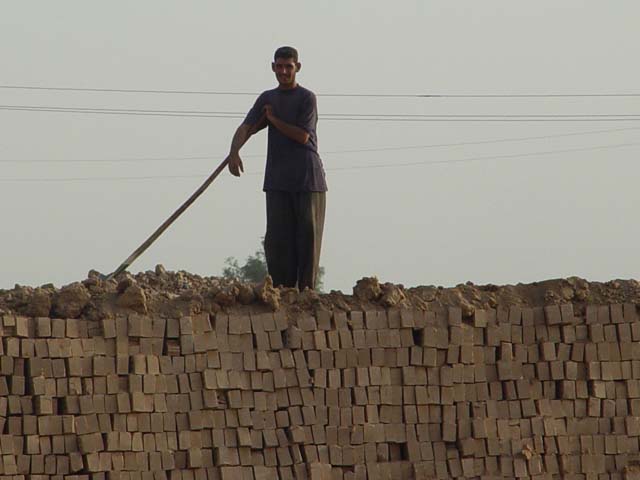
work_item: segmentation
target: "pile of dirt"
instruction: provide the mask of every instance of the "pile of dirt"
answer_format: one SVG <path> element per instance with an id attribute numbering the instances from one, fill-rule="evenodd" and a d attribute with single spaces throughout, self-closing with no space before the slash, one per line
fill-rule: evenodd
<path id="1" fill-rule="evenodd" d="M 299 311 L 312 309 L 341 310 L 384 308 L 415 308 L 425 310 L 433 310 L 448 306 L 460 306 L 465 316 L 471 316 L 476 308 L 494 308 L 500 306 L 540 306 L 565 303 L 582 304 L 640 303 L 640 283 L 635 280 L 617 280 L 606 282 L 591 282 L 575 277 L 523 284 L 499 286 L 495 285 L 475 285 L 469 282 L 449 288 L 430 286 L 406 288 L 402 285 L 381 282 L 375 277 L 361 278 L 354 287 L 351 296 L 335 290 L 325 294 L 307 290 L 300 292 L 295 289 L 275 288 L 269 276 L 260 284 L 252 284 L 216 277 L 204 277 L 182 271 L 172 272 L 159 265 L 153 270 L 132 275 L 127 272 L 107 282 L 97 271 L 91 271 L 85 280 L 59 288 L 49 284 L 38 287 L 16 286 L 9 290 L 0 290 L 0 313 L 12 313 L 34 317 L 77 318 L 100 319 L 132 311 L 142 314 L 176 317 L 204 312 L 215 313 L 221 310 L 248 311 L 275 311 L 281 309 Z"/>

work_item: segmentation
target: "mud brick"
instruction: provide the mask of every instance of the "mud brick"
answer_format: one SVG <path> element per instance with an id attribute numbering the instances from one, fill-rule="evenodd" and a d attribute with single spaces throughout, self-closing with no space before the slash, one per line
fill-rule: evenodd
<path id="1" fill-rule="evenodd" d="M 548 328 L 546 325 L 542 324 L 536 324 L 534 325 L 535 333 L 535 337 L 537 341 L 549 341 L 549 333 Z"/>
<path id="2" fill-rule="evenodd" d="M 13 315 L 8 315 L 6 314 L 2 316 L 3 326 L 11 328 L 16 326 L 16 317 Z"/>
<path id="3" fill-rule="evenodd" d="M 320 463 L 309 463 L 309 480 L 333 480 L 332 469 L 332 465 L 328 464 Z M 276 477 L 269 477 L 270 479 Z"/>
<path id="4" fill-rule="evenodd" d="M 415 341 L 413 335 L 413 329 L 407 328 L 403 328 L 399 330 L 399 336 L 400 346 L 404 348 L 410 348 L 415 346 Z"/>
<path id="5" fill-rule="evenodd" d="M 141 392 L 132 392 L 131 395 L 131 404 L 133 412 L 149 412 L 153 411 L 153 395 L 147 395 Z"/>
<path id="6" fill-rule="evenodd" d="M 395 351 L 396 355 L 396 366 L 399 367 L 404 367 L 409 366 L 409 349 L 407 348 L 398 348 L 391 351 Z"/>
<path id="7" fill-rule="evenodd" d="M 353 333 L 353 339 L 355 348 L 363 348 L 367 347 L 367 344 L 364 330 L 355 330 L 351 333 Z"/>
<path id="8" fill-rule="evenodd" d="M 550 372 L 550 376 L 552 380 L 561 380 L 565 378 L 564 366 L 564 362 L 560 361 L 549 361 Z"/>
<path id="9" fill-rule="evenodd" d="M 252 350 L 253 346 L 253 336 L 250 334 L 229 334 L 227 337 L 229 349 L 229 352 L 240 353 Z M 276 334 L 273 338 L 274 342 L 271 346 L 273 350 L 274 349 L 282 348 L 282 335 L 278 332 L 272 332 Z M 278 343 L 274 340 L 279 339 Z M 271 343 L 271 337 L 270 340 Z"/>
<path id="10" fill-rule="evenodd" d="M 255 316 L 254 327 L 253 329 L 255 333 L 263 331 L 267 332 L 271 332 L 276 330 L 276 322 L 273 313 L 263 313 Z"/>
<path id="11" fill-rule="evenodd" d="M 555 344 L 551 342 L 541 342 L 540 345 L 540 353 L 542 360 L 547 361 L 556 360 L 557 357 Z"/>
<path id="12" fill-rule="evenodd" d="M 96 452 L 104 450 L 104 445 L 102 435 L 99 433 L 91 433 L 93 434 L 78 435 L 78 445 L 80 452 L 84 454 Z"/>
<path id="13" fill-rule="evenodd" d="M 302 315 L 297 322 L 298 328 L 304 332 L 312 332 L 318 329 L 318 326 L 316 320 L 313 316 L 309 315 Z"/>
<path id="14" fill-rule="evenodd" d="M 192 334 L 185 334 L 180 336 L 180 350 L 182 354 L 190 354 L 194 353 L 194 338 Z"/>
<path id="15" fill-rule="evenodd" d="M 603 326 L 604 340 L 607 342 L 617 342 L 618 338 L 617 337 L 617 325 L 612 324 L 608 324 Z"/>
<path id="16" fill-rule="evenodd" d="M 275 325 L 275 329 L 281 331 L 286 330 L 289 326 L 289 321 L 285 313 L 281 311 L 273 313 L 273 320 Z M 315 317 L 313 320 L 315 324 Z"/>
<path id="17" fill-rule="evenodd" d="M 559 382 L 559 393 L 563 399 L 576 399 L 576 384 L 574 381 L 566 380 Z"/>
<path id="18" fill-rule="evenodd" d="M 566 325 L 561 327 L 561 338 L 564 343 L 569 344 L 573 344 L 576 340 L 576 327 L 573 325 Z"/>
<path id="19" fill-rule="evenodd" d="M 594 362 L 598 360 L 598 349 L 596 344 L 588 343 L 584 345 L 584 361 L 588 363 L 590 362 Z"/>
<path id="20" fill-rule="evenodd" d="M 180 334 L 180 323 L 178 319 L 171 318 L 166 320 L 166 337 L 176 339 L 174 338 L 179 338 Z"/>
<path id="21" fill-rule="evenodd" d="M 459 307 L 449 307 L 448 310 L 447 320 L 449 326 L 458 326 L 462 324 L 462 309 Z"/>
<path id="22" fill-rule="evenodd" d="M 636 305 L 632 303 L 624 303 L 623 306 L 623 317 L 625 322 L 629 323 L 633 323 L 638 321 L 638 315 Z"/>
<path id="23" fill-rule="evenodd" d="M 411 328 L 416 326 L 415 318 L 416 316 L 413 309 L 400 308 L 402 309 L 392 309 L 388 311 L 388 320 L 390 328 Z"/>
<path id="24" fill-rule="evenodd" d="M 578 365 L 576 362 L 568 361 L 564 363 L 565 374 L 564 377 L 569 380 L 577 380 L 578 376 Z"/>
<path id="25" fill-rule="evenodd" d="M 395 329 L 394 330 L 388 329 L 380 329 L 378 332 L 378 341 L 380 346 L 389 349 L 396 348 L 400 347 L 400 343 L 399 330 Z"/>
<path id="26" fill-rule="evenodd" d="M 585 323 L 587 324 L 591 324 L 598 323 L 598 310 L 599 306 L 595 305 L 587 305 L 586 307 L 585 318 Z"/>
<path id="27" fill-rule="evenodd" d="M 535 327 L 531 325 L 527 326 L 523 326 L 522 329 L 522 343 L 528 346 L 534 345 L 536 341 L 535 334 Z"/>
<path id="28" fill-rule="evenodd" d="M 154 318 L 151 323 L 152 327 L 152 333 L 153 337 L 158 338 L 163 338 L 167 329 L 167 323 L 168 323 L 167 319 L 161 318 Z M 209 315 L 207 314 L 200 314 L 203 315 Z"/>
<path id="29" fill-rule="evenodd" d="M 46 317 L 37 317 L 36 320 L 36 333 L 38 337 L 51 337 L 51 319 Z M 15 323 L 15 318 L 14 321 Z"/>
<path id="30" fill-rule="evenodd" d="M 265 351 L 270 350 L 269 335 L 267 332 L 261 332 L 254 334 L 256 346 L 257 351 L 258 349 L 258 353 Z"/>
<path id="31" fill-rule="evenodd" d="M 145 355 L 138 354 L 131 356 L 132 364 L 132 372 L 139 375 L 147 373 L 147 364 Z"/>
<path id="32" fill-rule="evenodd" d="M 191 316 L 192 329 L 192 333 L 196 334 L 208 332 L 212 330 L 212 327 L 209 314 L 207 313 L 203 313 Z M 243 333 L 251 333 L 249 332 L 240 332 Z"/>
<path id="33" fill-rule="evenodd" d="M 622 376 L 621 363 L 619 362 L 602 362 L 601 366 L 602 372 L 602 379 L 606 381 L 609 380 L 621 380 Z"/>
<path id="34" fill-rule="evenodd" d="M 451 345 L 447 350 L 447 355 L 446 359 L 447 363 L 452 365 L 454 364 L 458 364 L 460 361 L 460 346 Z"/>
<path id="35" fill-rule="evenodd" d="M 363 312 L 363 325 L 361 328 L 368 330 L 376 329 L 380 328 L 380 323 L 379 318 L 378 311 L 374 310 L 371 310 Z"/>
<path id="36" fill-rule="evenodd" d="M 597 356 L 598 360 L 603 361 L 607 361 L 611 360 L 611 350 L 608 344 L 604 342 L 601 342 L 596 345 L 597 352 Z"/>
<path id="37" fill-rule="evenodd" d="M 377 334 L 377 338 L 375 342 L 370 345 L 371 346 L 379 345 L 382 347 L 391 348 L 390 334 L 390 330 L 379 330 L 370 332 L 374 334 Z"/>
<path id="38" fill-rule="evenodd" d="M 509 361 L 498 361 L 497 363 L 498 373 L 498 377 L 501 381 L 514 379 L 513 368 L 515 362 Z"/>
<path id="39" fill-rule="evenodd" d="M 610 311 L 609 306 L 607 305 L 599 305 L 601 306 L 597 306 L 597 321 L 598 323 L 607 324 L 611 322 Z"/>
<path id="40" fill-rule="evenodd" d="M 625 430 L 628 436 L 640 436 L 640 417 L 630 416 L 625 418 Z"/>
<path id="41" fill-rule="evenodd" d="M 617 324 L 617 336 L 621 344 L 624 343 L 630 343 L 632 340 L 631 326 L 627 323 Z"/>
<path id="42" fill-rule="evenodd" d="M 216 347 L 210 344 L 212 337 L 211 335 L 215 335 L 215 332 L 208 332 L 206 333 L 201 333 L 193 336 L 193 351 L 196 353 L 200 353 L 208 350 Z"/>
<path id="43" fill-rule="evenodd" d="M 27 317 L 17 316 L 15 319 L 15 332 L 16 336 L 21 337 L 30 337 L 29 326 L 29 320 Z"/>
<path id="44" fill-rule="evenodd" d="M 522 326 L 518 325 L 512 325 L 511 328 L 511 339 L 512 343 L 518 345 L 523 343 L 522 332 Z"/>
<path id="45" fill-rule="evenodd" d="M 252 333 L 251 323 L 251 319 L 249 316 L 233 315 L 229 315 L 228 320 L 228 334 L 248 334 Z"/>
<path id="46" fill-rule="evenodd" d="M 611 323 L 616 324 L 624 322 L 623 313 L 623 306 L 619 304 L 613 304 L 609 306 L 610 319 Z M 604 316 L 604 311 L 602 312 L 603 316 Z M 600 309 L 599 312 L 600 315 Z M 607 322 L 602 322 L 605 323 Z"/>
<path id="47" fill-rule="evenodd" d="M 287 333 L 286 341 L 286 345 L 288 348 L 295 349 L 310 350 L 314 349 L 313 336 L 313 332 L 303 332 L 299 330 L 299 336 L 296 338 L 294 338 L 290 335 L 291 329 Z M 298 342 L 297 344 L 292 341 L 293 340 Z M 282 333 L 281 331 L 277 333 Z"/>
<path id="48" fill-rule="evenodd" d="M 626 385 L 628 397 L 629 398 L 631 399 L 640 398 L 640 380 L 634 379 L 630 379 L 625 381 Z"/>
<path id="49" fill-rule="evenodd" d="M 449 326 L 448 331 L 449 329 L 449 347 L 454 346 L 460 346 L 463 342 L 463 338 L 462 328 L 458 326 Z"/>
<path id="50" fill-rule="evenodd" d="M 576 323 L 576 319 L 574 315 L 574 311 L 573 304 L 569 303 L 560 305 L 561 321 L 564 324 L 572 324 Z"/>
<path id="51" fill-rule="evenodd" d="M 497 325 L 497 330 L 498 338 L 500 342 L 505 342 L 510 343 L 512 342 L 511 335 L 511 325 L 507 323 L 501 323 Z"/>
<path id="52" fill-rule="evenodd" d="M 447 329 L 443 328 L 434 328 L 431 330 L 426 326 L 424 333 L 426 335 L 433 335 L 434 343 L 426 346 L 435 347 L 439 349 L 446 349 L 448 346 L 448 333 Z"/>
<path id="53" fill-rule="evenodd" d="M 570 358 L 572 349 L 571 346 L 565 343 L 557 343 L 557 359 L 561 361 L 568 361 Z"/>
<path id="54" fill-rule="evenodd" d="M 471 345 L 462 345 L 460 348 L 460 362 L 464 364 L 473 364 L 475 361 L 475 348 Z"/>
<path id="55" fill-rule="evenodd" d="M 64 338 L 66 335 L 66 321 L 63 319 L 51 319 L 51 336 L 55 338 Z"/>
<path id="56" fill-rule="evenodd" d="M 324 350 L 328 348 L 327 343 L 327 335 L 333 332 L 327 332 L 320 330 L 313 332 L 314 344 L 315 350 Z M 335 340 L 334 340 L 337 344 L 337 333 L 335 336 Z M 336 347 L 332 349 L 337 349 Z"/>
<path id="57" fill-rule="evenodd" d="M 315 315 L 317 325 L 317 329 L 326 331 L 331 329 L 331 324 L 332 312 L 325 310 L 316 310 Z"/>

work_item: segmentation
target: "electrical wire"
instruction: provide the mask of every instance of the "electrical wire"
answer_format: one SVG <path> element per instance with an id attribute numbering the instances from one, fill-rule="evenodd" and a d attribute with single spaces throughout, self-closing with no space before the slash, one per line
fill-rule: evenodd
<path id="1" fill-rule="evenodd" d="M 640 121 L 640 114 L 375 114 L 341 113 L 333 114 L 329 113 L 318 116 L 323 120 L 336 121 L 371 121 L 394 122 L 548 122 L 569 121 L 573 122 L 596 121 Z M 127 109 L 98 108 L 43 106 L 9 105 L 0 105 L 0 110 L 93 114 L 126 115 L 181 117 L 230 118 L 245 118 L 245 114 L 241 112 L 211 111 Z"/>
<path id="2" fill-rule="evenodd" d="M 399 168 L 425 165 L 469 163 L 490 160 L 499 160 L 513 158 L 520 158 L 590 151 L 621 148 L 640 145 L 640 141 L 625 143 L 573 148 L 569 149 L 556 150 L 509 154 L 470 157 L 451 160 L 433 160 L 398 163 L 389 163 L 368 165 L 327 168 L 326 171 L 343 171 L 388 168 Z M 197 175 L 159 175 L 104 177 L 77 177 L 55 178 L 0 178 L 0 183 L 22 183 L 43 182 L 50 183 L 88 181 L 117 181 L 140 180 L 177 179 L 204 178 L 208 173 Z M 261 171 L 253 171 L 245 173 L 249 175 L 262 175 Z"/>
<path id="3" fill-rule="evenodd" d="M 521 94 L 513 93 L 479 94 L 449 94 L 445 93 L 439 94 L 389 94 L 367 93 L 318 93 L 317 96 L 332 97 L 357 97 L 380 98 L 542 98 L 611 97 L 640 97 L 640 93 L 632 92 L 589 92 L 585 93 L 525 93 Z M 0 89 L 40 90 L 49 91 L 80 92 L 130 93 L 161 94 L 211 95 L 224 96 L 257 96 L 261 92 L 190 90 L 136 89 L 96 88 L 66 87 L 59 87 L 16 85 L 0 85 Z"/>
<path id="4" fill-rule="evenodd" d="M 582 147 L 567 149 L 535 152 L 514 154 L 494 155 L 472 157 L 450 160 L 437 160 L 408 162 L 392 164 L 377 164 L 362 166 L 340 167 L 332 168 L 333 171 L 340 171 L 397 167 L 405 167 L 423 165 L 467 163 L 489 160 L 496 160 L 514 158 L 519 158 L 537 156 L 543 156 L 557 154 L 612 149 L 635 146 L 639 146 L 640 142 L 631 142 L 627 143 L 604 145 L 588 147 Z"/>
<path id="5" fill-rule="evenodd" d="M 473 141 L 467 141 L 448 143 L 404 146 L 362 148 L 322 151 L 320 156 L 342 154 L 393 151 L 414 150 L 434 148 L 455 147 L 459 146 L 493 144 L 568 137 L 636 130 L 640 130 L 640 127 L 623 128 L 596 130 L 558 134 L 544 135 Z M 191 160 L 211 160 L 214 155 L 187 156 L 145 157 L 136 157 L 109 159 L 26 159 L 22 160 L 0 159 L 0 164 L 5 163 L 50 163 L 54 164 L 61 163 L 116 163 L 139 162 L 174 161 Z M 241 156 L 248 158 L 264 157 L 264 154 L 250 154 Z"/>

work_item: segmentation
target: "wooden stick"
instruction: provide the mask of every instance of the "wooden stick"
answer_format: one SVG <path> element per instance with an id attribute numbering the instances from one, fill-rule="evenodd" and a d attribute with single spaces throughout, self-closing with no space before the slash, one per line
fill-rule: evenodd
<path id="1" fill-rule="evenodd" d="M 106 281 L 113 278 L 127 269 L 148 247 L 152 245 L 157 238 L 197 199 L 209 186 L 224 169 L 227 166 L 228 160 L 224 160 L 217 168 L 193 194 L 189 198 L 186 202 L 185 202 L 146 240 L 112 273 L 107 276 Z"/>

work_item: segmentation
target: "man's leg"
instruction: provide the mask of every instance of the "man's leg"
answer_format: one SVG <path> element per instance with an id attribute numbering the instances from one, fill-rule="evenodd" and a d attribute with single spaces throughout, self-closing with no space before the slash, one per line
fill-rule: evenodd
<path id="1" fill-rule="evenodd" d="M 325 192 L 300 192 L 296 196 L 297 231 L 296 236 L 298 259 L 298 272 L 297 277 L 298 287 L 301 291 L 306 287 L 315 289 L 318 272 L 325 216 L 326 196 Z"/>
<path id="2" fill-rule="evenodd" d="M 295 237 L 295 211 L 291 192 L 267 191 L 266 195 L 267 227 L 265 237 L 265 255 L 267 263 L 268 271 L 272 278 L 275 286 L 295 287 L 297 278 L 296 259 L 297 255 Z"/>

